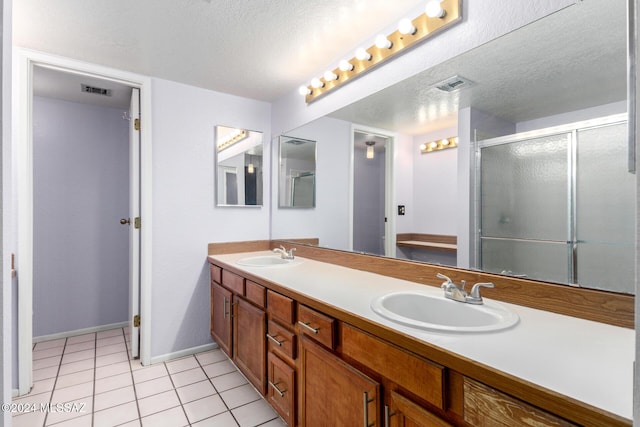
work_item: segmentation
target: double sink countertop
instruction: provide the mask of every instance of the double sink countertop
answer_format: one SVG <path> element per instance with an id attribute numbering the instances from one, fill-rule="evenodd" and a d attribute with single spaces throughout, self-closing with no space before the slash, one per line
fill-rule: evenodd
<path id="1" fill-rule="evenodd" d="M 299 257 L 292 264 L 264 267 L 254 267 L 237 264 L 237 260 L 257 256 L 279 256 L 268 251 L 259 251 L 209 256 L 213 262 L 218 261 L 301 294 L 434 346 L 438 347 L 497 370 L 630 420 L 633 416 L 633 365 L 635 354 L 635 331 L 633 330 L 488 299 L 504 306 L 517 313 L 521 320 L 514 326 L 501 331 L 472 333 L 437 332 L 418 329 L 401 325 L 376 314 L 371 308 L 371 302 L 376 298 L 392 292 L 407 291 L 418 291 L 444 297 L 442 289 L 403 280 Z"/>

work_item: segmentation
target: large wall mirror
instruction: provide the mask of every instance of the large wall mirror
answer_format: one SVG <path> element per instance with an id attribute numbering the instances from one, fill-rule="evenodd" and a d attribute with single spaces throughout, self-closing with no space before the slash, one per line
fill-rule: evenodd
<path id="1" fill-rule="evenodd" d="M 385 130 L 394 136 L 394 182 L 389 185 L 396 206 L 385 214 L 395 220 L 393 235 L 439 235 L 452 237 L 455 241 L 440 244 L 458 247 L 449 253 L 394 245 L 396 257 L 474 269 L 514 275 L 526 274 L 527 278 L 633 294 L 634 242 L 635 200 L 636 176 L 627 170 L 626 148 L 627 134 L 627 32 L 626 2 L 590 0 L 575 4 L 389 87 L 315 121 L 287 132 L 290 137 L 300 136 L 318 141 L 319 156 L 336 160 L 318 167 L 318 187 L 324 187 L 323 179 L 345 184 L 331 186 L 331 207 L 318 203 L 317 210 L 327 209 L 326 221 L 305 222 L 305 237 L 318 237 L 321 246 L 344 250 L 361 250 L 354 246 L 354 214 L 353 161 L 341 161 L 354 157 L 354 130 L 362 126 Z M 480 177 L 479 156 L 482 141 L 572 125 L 581 122 L 578 128 L 566 131 L 571 137 L 559 155 L 563 160 L 564 186 L 556 204 L 545 204 L 549 213 L 574 235 L 576 250 L 568 249 L 565 241 L 558 259 L 568 271 L 556 276 L 529 270 L 510 248 L 519 235 L 510 236 L 500 245 L 490 245 L 486 234 L 478 234 L 484 223 L 477 204 L 481 197 L 479 180 L 497 180 L 506 186 L 487 188 L 497 191 L 494 198 L 505 203 L 494 216 L 502 229 L 514 226 L 514 216 L 506 211 L 516 203 L 531 227 L 543 229 L 552 222 L 530 215 L 536 207 L 509 195 L 519 191 L 501 156 L 493 161 L 484 155 L 484 175 Z M 272 218 L 272 238 L 292 237 L 290 230 L 297 218 L 275 212 Z M 632 211 L 607 216 L 606 204 L 613 203 L 612 193 L 621 187 L 633 190 L 621 198 Z M 421 153 L 422 144 L 458 136 L 458 147 Z M 543 141 L 539 147 L 520 143 L 521 138 L 513 137 L 512 154 L 533 153 L 551 145 Z M 576 265 L 569 262 L 572 253 L 589 252 L 588 241 L 604 251 Z M 540 168 L 532 171 L 531 179 L 541 178 L 550 159 L 541 157 L 523 165 Z M 494 265 L 492 257 L 502 250 L 509 250 L 510 264 L 504 267 Z M 446 91 L 436 88 L 449 79 L 455 79 L 454 91 Z M 581 190 L 596 194 L 582 208 Z M 586 216 L 576 213 L 571 224 L 566 210 L 582 209 Z M 592 124 L 612 117 L 613 122 L 605 129 Z M 587 223 L 594 225 L 587 235 L 575 229 Z M 603 172 L 604 159 L 611 158 L 611 172 Z M 570 152 L 578 166 L 565 166 Z M 486 247 L 492 246 L 482 259 L 482 238 Z M 546 186 L 534 186 L 532 191 L 547 192 Z M 622 268 L 629 274 L 612 274 Z M 390 235 L 377 235 L 377 239 L 389 239 Z M 582 187 L 573 180 L 583 180 Z M 580 271 L 586 268 L 597 272 Z"/>
<path id="2" fill-rule="evenodd" d="M 315 207 L 316 193 L 316 142 L 311 140 L 286 136 L 280 136 L 279 141 L 279 161 L 278 196 L 280 208 L 311 208 Z"/>
<path id="3" fill-rule="evenodd" d="M 225 126 L 215 126 L 215 150 L 216 202 L 217 206 L 263 206 L 263 136 L 261 132 Z"/>

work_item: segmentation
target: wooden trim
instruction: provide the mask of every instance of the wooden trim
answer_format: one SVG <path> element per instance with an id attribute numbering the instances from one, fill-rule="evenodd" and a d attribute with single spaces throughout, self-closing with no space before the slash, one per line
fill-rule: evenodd
<path id="1" fill-rule="evenodd" d="M 396 330 L 372 322 L 326 303 L 295 292 L 290 289 L 251 274 L 234 265 L 215 260 L 215 264 L 241 275 L 278 293 L 286 296 L 336 319 L 342 321 L 411 352 L 444 366 L 460 374 L 476 380 L 519 399 L 564 418 L 585 426 L 599 427 L 604 425 L 611 426 L 631 426 L 630 421 L 624 418 L 542 387 L 520 378 L 486 366 L 478 362 L 404 334 Z M 389 261 L 393 267 L 395 260 L 337 251 L 312 248 L 318 251 L 337 252 L 348 258 L 348 255 L 367 257 L 368 261 L 361 261 L 362 264 L 373 264 L 369 258 L 375 258 L 381 262 Z M 311 258 L 306 252 L 303 256 Z M 415 277 L 409 280 L 416 281 Z M 424 264 L 418 266 L 430 266 Z"/>
<path id="2" fill-rule="evenodd" d="M 298 246 L 295 255 L 337 265 L 428 285 L 440 287 L 442 280 L 435 277 L 437 273 L 445 274 L 458 283 L 464 279 L 467 283 L 492 282 L 496 285 L 494 289 L 483 289 L 483 295 L 492 299 L 556 313 L 633 329 L 634 325 L 634 296 L 625 294 L 589 289 L 579 288 L 531 280 L 461 269 L 453 267 L 434 265 L 413 261 L 389 258 L 324 248 L 305 246 Z"/>
<path id="3" fill-rule="evenodd" d="M 235 242 L 208 243 L 208 255 L 217 255 L 235 253 L 261 251 L 267 251 L 285 244 L 290 246 L 292 243 L 315 246 L 319 245 L 319 238 L 298 238 L 292 239 L 274 241 L 270 240 L 241 241 Z"/>
<path id="4" fill-rule="evenodd" d="M 267 240 L 258 240 L 254 241 L 227 242 L 219 243 L 208 243 L 208 255 L 216 255 L 234 253 L 270 250 L 271 248 L 271 241 Z"/>
<path id="5" fill-rule="evenodd" d="M 396 237 L 396 245 L 400 247 L 406 247 L 456 253 L 457 251 L 457 236 L 424 234 L 416 233 L 399 233 Z"/>
<path id="6" fill-rule="evenodd" d="M 408 241 L 406 240 L 434 243 L 439 243 L 457 245 L 457 236 L 453 235 L 438 235 L 434 234 L 412 233 L 397 233 L 397 241 Z"/>

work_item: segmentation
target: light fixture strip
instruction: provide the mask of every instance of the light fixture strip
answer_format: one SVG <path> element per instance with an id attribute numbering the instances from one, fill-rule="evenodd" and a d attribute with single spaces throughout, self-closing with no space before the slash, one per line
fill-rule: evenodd
<path id="1" fill-rule="evenodd" d="M 236 129 L 233 133 L 224 138 L 217 146 L 217 151 L 219 152 L 244 139 L 248 137 L 248 131 L 241 129 Z"/>
<path id="2" fill-rule="evenodd" d="M 458 137 L 451 137 L 442 139 L 421 144 L 420 149 L 421 154 L 429 153 L 438 151 L 450 148 L 454 148 L 458 146 Z"/>
<path id="3" fill-rule="evenodd" d="M 323 85 L 319 87 L 308 86 L 309 92 L 305 96 L 305 101 L 309 103 L 328 93 L 332 90 L 348 82 L 379 65 L 403 51 L 427 39 L 436 33 L 449 27 L 461 20 L 462 0 L 442 0 L 441 7 L 447 12 L 442 18 L 428 18 L 425 12 L 411 21 L 416 30 L 414 34 L 402 34 L 398 29 L 386 37 L 391 43 L 391 48 L 379 48 L 374 44 L 365 50 L 371 55 L 370 59 L 359 60 L 355 56 L 347 61 L 354 66 L 352 70 L 342 71 L 339 67 L 331 71 L 339 77 L 334 80 L 318 79 Z"/>

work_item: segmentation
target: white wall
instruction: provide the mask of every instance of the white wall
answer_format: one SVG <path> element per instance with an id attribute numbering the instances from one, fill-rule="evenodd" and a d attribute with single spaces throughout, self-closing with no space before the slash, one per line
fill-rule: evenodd
<path id="1" fill-rule="evenodd" d="M 213 242 L 264 239 L 269 239 L 269 190 L 265 191 L 265 207 L 214 207 L 214 126 L 219 125 L 251 129 L 270 135 L 270 107 L 268 103 L 233 96 L 159 79 L 153 79 L 153 220 L 151 328 L 151 359 L 177 351 L 211 342 L 209 331 L 209 271 L 206 258 L 207 244 Z M 265 137 L 265 177 L 270 176 L 269 139 Z"/>
<path id="2" fill-rule="evenodd" d="M 128 227 L 119 224 L 119 219 L 129 217 L 129 147 L 128 122 L 122 118 L 122 110 L 39 97 L 34 97 L 33 108 L 34 207 L 33 336 L 36 337 L 127 321 L 129 296 L 128 271 Z"/>
<path id="3" fill-rule="evenodd" d="M 341 249 L 349 249 L 349 208 L 352 200 L 349 194 L 351 123 L 331 118 L 322 118 L 286 134 L 287 136 L 315 140 L 317 153 L 316 174 L 316 207 L 307 209 L 278 208 L 277 193 L 272 194 L 273 213 L 272 211 L 271 235 L 273 239 L 304 237 L 316 237 L 320 239 L 320 246 Z M 278 150 L 276 137 L 271 153 L 277 158 Z M 272 177 L 272 186 L 277 186 L 278 179 L 276 170 Z"/>
<path id="4" fill-rule="evenodd" d="M 395 145 L 395 167 L 394 171 L 395 177 L 395 183 L 396 201 L 397 205 L 404 205 L 406 214 L 402 216 L 398 216 L 396 210 L 396 233 L 412 233 L 415 215 L 414 188 L 414 158 L 415 154 L 413 146 L 413 137 L 405 134 L 396 134 Z"/>
<path id="5" fill-rule="evenodd" d="M 427 234 L 457 235 L 457 221 L 456 217 L 458 208 L 457 187 L 457 148 L 447 149 L 435 152 L 421 154 L 419 148 L 421 144 L 446 138 L 457 136 L 458 132 L 457 126 L 413 137 L 412 149 L 414 163 L 413 167 L 414 191 L 413 197 L 414 203 L 414 223 L 411 232 Z"/>
<path id="6" fill-rule="evenodd" d="M 12 387 L 17 381 L 17 363 L 11 363 L 17 353 L 17 338 L 14 330 L 16 315 L 13 302 L 15 290 L 11 276 L 10 255 L 13 230 L 12 225 L 12 202 L 13 198 L 11 172 L 11 161 L 12 157 L 11 146 L 11 105 L 12 71 L 12 0 L 3 1 L 0 4 L 0 20 L 2 24 L 2 32 L 0 36 L 1 55 L 2 63 L 0 67 L 0 94 L 2 98 L 0 102 L 1 132 L 2 136 L 1 165 L 1 179 L 2 185 L 1 196 L 0 215 L 2 222 L 1 235 L 2 247 L 0 251 L 1 260 L 0 275 L 0 281 L 2 288 L 0 295 L 0 338 L 1 342 L 0 357 L 0 369 L 1 403 L 7 403 L 11 401 Z M 0 425 L 7 426 L 11 424 L 11 412 L 3 411 L 0 417 Z"/>

